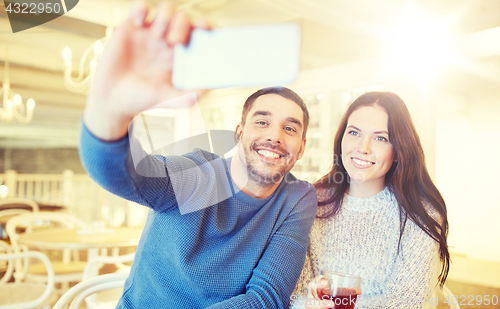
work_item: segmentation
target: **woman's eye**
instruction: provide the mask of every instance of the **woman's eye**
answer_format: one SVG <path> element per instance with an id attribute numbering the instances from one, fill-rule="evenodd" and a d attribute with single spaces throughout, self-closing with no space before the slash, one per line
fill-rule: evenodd
<path id="1" fill-rule="evenodd" d="M 380 136 L 376 137 L 376 139 L 377 141 L 386 142 L 388 141 L 385 137 Z"/>
<path id="2" fill-rule="evenodd" d="M 356 131 L 349 131 L 348 134 L 350 135 L 357 136 L 360 134 Z"/>

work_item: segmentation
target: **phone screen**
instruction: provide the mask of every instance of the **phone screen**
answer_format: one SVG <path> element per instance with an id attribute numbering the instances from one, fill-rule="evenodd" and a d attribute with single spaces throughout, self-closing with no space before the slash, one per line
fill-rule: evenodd
<path id="1" fill-rule="evenodd" d="M 232 87 L 272 86 L 292 83 L 298 76 L 300 64 L 300 29 L 296 23 L 282 23 L 269 25 L 247 26 L 215 29 L 210 31 L 199 29 L 193 31 L 189 44 L 185 46 L 179 45 L 175 47 L 174 56 L 173 83 L 176 88 L 183 89 L 195 89 L 199 88 L 210 89 Z"/>

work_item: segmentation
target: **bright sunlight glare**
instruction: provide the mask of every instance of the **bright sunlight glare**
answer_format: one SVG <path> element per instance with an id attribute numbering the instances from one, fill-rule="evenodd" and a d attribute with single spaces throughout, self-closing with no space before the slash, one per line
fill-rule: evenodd
<path id="1" fill-rule="evenodd" d="M 458 60 L 449 46 L 449 26 L 448 22 L 442 21 L 436 21 L 431 19 L 410 7 L 400 23 L 393 28 L 383 32 L 382 37 L 387 44 L 389 71 L 408 74 L 413 76 L 422 82 L 426 82 L 437 69 L 443 66 L 456 63 Z"/>

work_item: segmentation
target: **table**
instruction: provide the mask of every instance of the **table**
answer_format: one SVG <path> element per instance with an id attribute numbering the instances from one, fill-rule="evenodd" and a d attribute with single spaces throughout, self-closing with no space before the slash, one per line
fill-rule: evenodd
<path id="1" fill-rule="evenodd" d="M 66 206 L 55 204 L 50 204 L 38 203 L 37 201 L 37 203 L 39 207 L 39 211 L 64 211 L 66 208 Z M 0 210 L 13 209 L 24 209 L 32 211 L 31 210 L 33 209 L 31 207 L 25 204 L 12 202 L 13 203 L 4 204 L 0 205 Z"/>
<path id="2" fill-rule="evenodd" d="M 75 250 L 87 250 L 87 261 L 97 256 L 98 249 L 109 248 L 116 248 L 137 246 L 144 226 L 140 227 L 132 227 L 106 228 L 106 231 L 102 233 L 95 233 L 79 234 L 78 229 L 71 230 L 63 228 L 51 228 L 35 230 L 30 233 L 19 234 L 18 242 L 31 248 L 42 250 L 62 250 L 66 249 Z M 97 275 L 97 269 L 91 269 L 88 273 L 92 276 Z"/>
<path id="3" fill-rule="evenodd" d="M 122 247 L 126 247 L 137 246 L 139 242 L 143 227 L 132 227 L 106 228 L 106 232 L 102 233 L 83 234 L 79 234 L 77 229 L 71 230 L 63 228 L 51 228 L 39 230 L 35 230 L 30 233 L 24 233 L 19 235 L 18 242 L 32 248 L 40 249 L 55 250 L 71 249 L 72 250 L 83 250 Z"/>
<path id="4" fill-rule="evenodd" d="M 82 231 L 74 229 L 72 230 L 64 228 L 54 228 L 38 229 L 34 230 L 30 233 L 19 234 L 18 242 L 31 248 L 35 248 L 41 250 L 62 250 L 66 249 L 75 250 L 87 250 L 87 259 L 88 261 L 97 256 L 99 249 L 108 248 L 130 247 L 138 245 L 143 230 L 143 226 L 138 227 L 130 227 L 110 228 L 106 227 L 102 232 L 88 233 L 83 234 Z M 98 275 L 98 270 L 94 263 L 88 271 L 88 274 L 92 277 Z"/>

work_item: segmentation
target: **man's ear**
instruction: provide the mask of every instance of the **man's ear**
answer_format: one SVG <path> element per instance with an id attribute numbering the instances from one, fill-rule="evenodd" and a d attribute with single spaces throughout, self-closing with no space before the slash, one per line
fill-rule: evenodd
<path id="1" fill-rule="evenodd" d="M 242 131 L 243 126 L 239 123 L 238 123 L 235 129 L 235 139 L 236 143 L 239 143 L 240 139 L 241 139 Z"/>
<path id="2" fill-rule="evenodd" d="M 302 158 L 305 151 L 306 142 L 306 138 L 304 138 L 302 142 L 302 143 L 301 147 L 299 151 L 297 160 L 300 160 Z"/>

